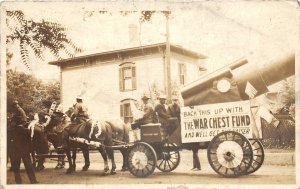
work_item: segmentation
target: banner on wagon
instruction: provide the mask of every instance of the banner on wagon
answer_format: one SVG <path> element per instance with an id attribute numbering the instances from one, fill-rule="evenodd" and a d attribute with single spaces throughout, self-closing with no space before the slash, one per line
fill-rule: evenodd
<path id="1" fill-rule="evenodd" d="M 253 122 L 250 107 L 250 101 L 238 101 L 236 102 L 220 103 L 216 104 L 202 105 L 190 107 L 189 106 L 181 108 L 181 134 L 182 142 L 185 143 L 200 142 L 211 141 L 213 137 L 220 133 L 224 131 L 235 131 L 240 133 L 244 135 L 245 137 L 250 138 L 252 137 L 252 126 Z"/>

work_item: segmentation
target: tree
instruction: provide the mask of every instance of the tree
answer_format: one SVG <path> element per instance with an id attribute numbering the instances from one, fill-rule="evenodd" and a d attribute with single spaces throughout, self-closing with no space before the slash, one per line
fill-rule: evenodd
<path id="1" fill-rule="evenodd" d="M 274 112 L 281 114 L 290 114 L 293 118 L 295 115 L 295 76 L 294 76 L 282 81 L 281 84 L 280 88 L 277 95 L 277 100 L 275 104 L 273 105 L 272 109 L 274 109 Z"/>
<path id="2" fill-rule="evenodd" d="M 7 18 L 6 19 L 6 24 L 10 32 L 6 39 L 6 43 L 9 44 L 17 43 L 20 48 L 20 53 L 23 64 L 31 71 L 31 65 L 29 55 L 30 55 L 29 51 L 32 51 L 35 56 L 39 59 L 44 60 L 44 54 L 45 50 L 49 50 L 56 58 L 61 59 L 64 54 L 69 56 L 73 56 L 77 52 L 82 51 L 67 37 L 66 32 L 66 28 L 59 24 L 54 22 L 42 20 L 40 21 L 27 20 L 23 12 L 21 11 L 6 11 Z"/>
<path id="3" fill-rule="evenodd" d="M 12 102 L 15 100 L 19 101 L 19 103 L 22 107 L 28 116 L 31 117 L 37 112 L 41 111 L 42 104 L 44 100 L 48 100 L 52 102 L 55 101 L 60 102 L 60 84 L 57 82 L 45 83 L 31 75 L 9 69 L 6 73 L 7 73 L 7 109 L 8 115 L 12 110 Z"/>

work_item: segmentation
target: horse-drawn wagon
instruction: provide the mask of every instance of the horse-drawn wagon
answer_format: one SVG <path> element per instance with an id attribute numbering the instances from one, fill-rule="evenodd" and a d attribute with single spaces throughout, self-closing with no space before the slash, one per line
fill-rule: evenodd
<path id="1" fill-rule="evenodd" d="M 244 59 L 238 61 L 212 73 L 204 76 L 198 80 L 186 86 L 181 90 L 181 94 L 184 101 L 184 106 L 181 110 L 181 122 L 180 126 L 170 133 L 165 133 L 166 129 L 159 124 L 152 124 L 142 125 L 140 129 L 135 131 L 136 135 L 135 141 L 130 147 L 128 158 L 129 171 L 135 176 L 140 177 L 146 177 L 152 174 L 156 168 L 164 172 L 169 172 L 174 170 L 180 164 L 180 151 L 185 143 L 199 143 L 207 152 L 208 161 L 213 170 L 224 177 L 236 177 L 257 171 L 263 163 L 264 159 L 264 150 L 260 141 L 262 134 L 260 123 L 262 117 L 272 122 L 272 115 L 262 107 L 256 105 L 256 97 L 268 91 L 267 87 L 294 74 L 295 72 L 295 56 L 292 54 L 258 69 L 255 65 L 250 64 Z"/>
<path id="2" fill-rule="evenodd" d="M 140 128 L 132 130 L 133 134 L 130 141 L 114 140 L 111 135 L 115 125 L 119 125 L 119 134 L 124 133 L 123 122 L 119 124 L 113 124 L 106 121 L 102 124 L 97 124 L 98 132 L 99 136 L 110 130 L 105 137 L 110 142 L 102 143 L 96 135 L 93 142 L 92 138 L 87 139 L 83 137 L 84 135 L 72 138 L 70 140 L 90 146 L 94 146 L 98 149 L 106 148 L 112 152 L 111 156 L 113 159 L 113 150 L 128 150 L 127 156 L 123 160 L 123 166 L 125 161 L 129 169 L 130 173 L 137 177 L 146 177 L 152 174 L 156 168 L 164 172 L 170 172 L 176 169 L 180 162 L 180 150 L 192 143 L 198 143 L 200 148 L 207 149 L 207 153 L 208 161 L 213 170 L 224 177 L 236 177 L 255 172 L 262 166 L 264 159 L 264 150 L 260 140 L 263 134 L 261 128 L 261 118 L 267 119 L 277 125 L 276 121 L 272 120 L 272 115 L 263 107 L 256 104 L 256 97 L 268 91 L 267 87 L 292 75 L 295 73 L 295 54 L 290 55 L 266 65 L 258 69 L 255 65 L 249 64 L 246 59 L 239 60 L 225 67 L 207 75 L 194 82 L 183 87 L 181 93 L 185 105 L 181 109 L 181 124 L 176 124 L 177 119 L 170 119 L 170 127 L 163 126 L 159 123 L 143 125 Z M 70 163 L 71 156 L 67 155 L 70 165 L 67 172 L 71 172 L 75 170 L 75 163 Z M 115 173 L 115 163 L 112 159 L 112 173 Z M 95 130 L 90 128 L 96 125 L 88 125 L 91 135 Z M 105 170 L 108 170 L 107 163 L 105 159 Z M 107 126 L 102 128 L 98 125 Z"/>

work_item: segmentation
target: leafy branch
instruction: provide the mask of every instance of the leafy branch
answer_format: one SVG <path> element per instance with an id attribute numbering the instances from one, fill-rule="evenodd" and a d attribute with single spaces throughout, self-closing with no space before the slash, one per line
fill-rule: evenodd
<path id="1" fill-rule="evenodd" d="M 44 53 L 46 49 L 50 50 L 51 54 L 55 56 L 56 58 L 61 59 L 63 53 L 71 57 L 76 53 L 82 50 L 74 44 L 71 39 L 68 38 L 66 34 L 66 28 L 59 24 L 54 22 L 43 20 L 37 22 L 32 20 L 26 20 L 23 11 L 6 11 L 7 18 L 6 19 L 6 24 L 11 33 L 7 37 L 6 44 L 18 43 L 20 47 L 20 53 L 23 64 L 31 71 L 31 67 L 29 55 L 29 50 L 32 50 L 35 56 L 40 60 L 44 60 Z"/>

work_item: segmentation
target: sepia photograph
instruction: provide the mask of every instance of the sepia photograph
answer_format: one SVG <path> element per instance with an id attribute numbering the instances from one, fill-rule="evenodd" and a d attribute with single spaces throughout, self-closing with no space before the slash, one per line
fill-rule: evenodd
<path id="1" fill-rule="evenodd" d="M 299 134 L 299 70 L 299 46 L 300 42 L 299 25 L 299 1 L 147 1 L 1 1 L 1 73 L 0 188 L 163 188 L 167 189 L 264 188 L 299 188 L 299 151 L 296 139 Z"/>

